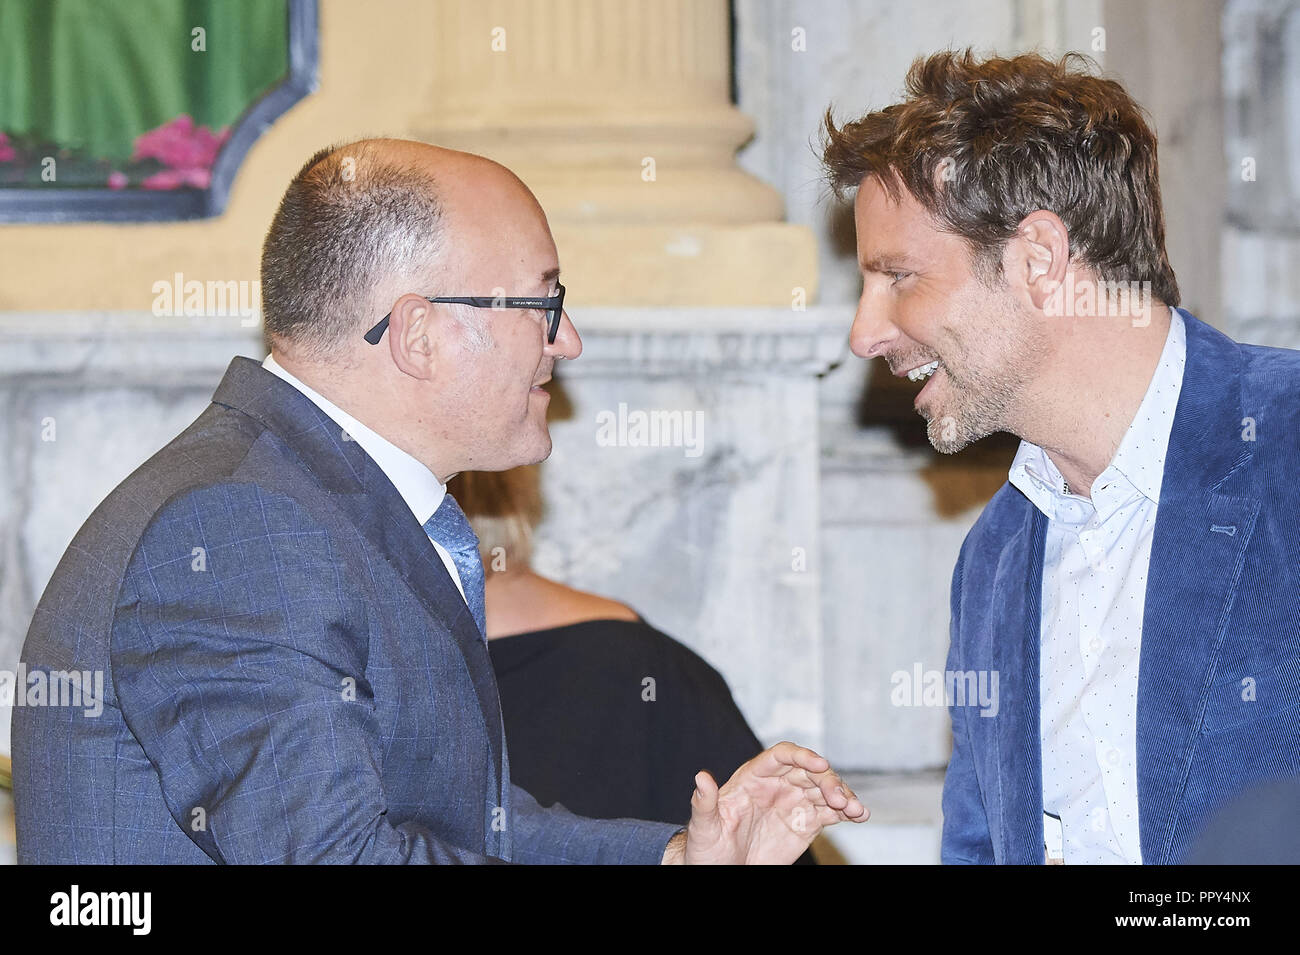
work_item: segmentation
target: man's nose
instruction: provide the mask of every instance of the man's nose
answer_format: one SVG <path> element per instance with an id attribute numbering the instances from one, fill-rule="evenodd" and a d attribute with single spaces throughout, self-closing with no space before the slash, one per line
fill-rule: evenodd
<path id="1" fill-rule="evenodd" d="M 884 305 L 868 290 L 861 296 L 850 332 L 850 347 L 852 352 L 860 358 L 873 358 L 883 353 L 891 343 L 899 337 L 899 330 L 892 322 Z"/>
<path id="2" fill-rule="evenodd" d="M 546 352 L 558 358 L 575 359 L 580 356 L 582 349 L 582 343 L 576 328 L 568 317 L 567 310 L 562 310 L 561 319 L 554 342 L 546 345 Z"/>

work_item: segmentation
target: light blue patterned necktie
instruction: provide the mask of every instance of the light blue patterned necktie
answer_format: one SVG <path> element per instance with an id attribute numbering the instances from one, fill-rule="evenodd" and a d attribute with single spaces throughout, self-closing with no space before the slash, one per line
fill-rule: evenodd
<path id="1" fill-rule="evenodd" d="M 444 495 L 441 505 L 423 526 L 426 534 L 449 552 L 457 569 L 466 600 L 481 635 L 486 641 L 485 612 L 485 581 L 484 572 L 478 548 L 478 539 L 459 504 L 450 493 Z"/>

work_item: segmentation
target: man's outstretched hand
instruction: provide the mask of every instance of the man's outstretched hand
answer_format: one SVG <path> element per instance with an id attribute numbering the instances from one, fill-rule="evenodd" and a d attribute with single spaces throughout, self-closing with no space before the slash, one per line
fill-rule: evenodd
<path id="1" fill-rule="evenodd" d="M 830 769 L 828 761 L 813 751 L 790 742 L 780 742 L 740 767 L 720 790 L 708 772 L 698 772 L 689 828 L 669 841 L 663 859 L 663 864 L 790 864 L 807 848 L 823 828 L 841 821 L 865 822 L 870 814 L 849 787 Z"/>

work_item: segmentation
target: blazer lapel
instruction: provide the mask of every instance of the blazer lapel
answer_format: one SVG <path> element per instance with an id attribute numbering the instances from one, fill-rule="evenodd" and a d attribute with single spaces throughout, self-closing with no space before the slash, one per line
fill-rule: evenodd
<path id="1" fill-rule="evenodd" d="M 1000 674 L 995 763 L 1001 819 L 1002 863 L 1021 864 L 1042 863 L 1042 804 L 1039 693 L 1039 658 L 1041 623 L 1041 587 L 1047 518 L 1026 499 L 1022 498 L 1024 514 L 1022 531 L 1010 537 L 1002 551 L 994 581 L 991 606 L 1001 610 L 1001 617 L 991 623 L 992 668 Z"/>
<path id="2" fill-rule="evenodd" d="M 337 423 L 298 390 L 251 359 L 236 356 L 212 399 L 260 421 L 293 451 L 307 470 L 410 588 L 431 615 L 453 636 L 471 678 L 490 742 L 494 789 L 504 789 L 502 755 L 504 735 L 497 688 L 487 648 L 465 603 L 429 539 L 396 488 L 357 442 L 344 438 Z"/>
<path id="3" fill-rule="evenodd" d="M 1187 778 L 1206 700 L 1260 501 L 1247 478 L 1253 443 L 1242 438 L 1241 359 L 1238 344 L 1183 311 L 1187 335 L 1187 356 L 1182 387 L 1170 437 L 1149 564 L 1140 655 L 1137 720 L 1139 818 L 1143 861 L 1167 865 L 1176 833 L 1177 809 Z"/>
<path id="4" fill-rule="evenodd" d="M 494 805 L 501 805 L 499 794 L 503 786 L 502 756 L 504 735 L 497 685 L 487 648 L 469 610 L 428 537 L 402 498 L 378 466 L 366 456 L 365 490 L 354 492 L 332 492 L 332 498 L 383 555 L 392 570 L 402 578 L 431 614 L 450 633 L 462 656 L 473 685 L 491 749 L 492 789 L 499 793 Z"/>

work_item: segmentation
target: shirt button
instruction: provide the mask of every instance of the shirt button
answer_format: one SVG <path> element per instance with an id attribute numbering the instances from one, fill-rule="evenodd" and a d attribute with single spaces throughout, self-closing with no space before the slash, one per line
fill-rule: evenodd
<path id="1" fill-rule="evenodd" d="M 1098 653 L 1102 647 L 1102 642 L 1099 638 L 1095 637 L 1089 642 L 1089 650 L 1094 653 Z"/>
<path id="2" fill-rule="evenodd" d="M 1120 754 L 1118 750 L 1112 748 L 1107 755 L 1107 760 L 1109 764 L 1113 766 L 1119 763 L 1120 759 Z"/>

